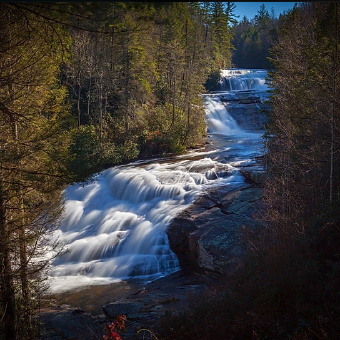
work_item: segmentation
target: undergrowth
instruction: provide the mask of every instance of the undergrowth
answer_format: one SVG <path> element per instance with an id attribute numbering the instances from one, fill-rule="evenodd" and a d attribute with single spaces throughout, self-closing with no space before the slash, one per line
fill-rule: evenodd
<path id="1" fill-rule="evenodd" d="M 318 220 L 303 234 L 295 234 L 269 227 L 264 227 L 256 231 L 244 228 L 243 237 L 248 244 L 248 250 L 244 257 L 244 264 L 229 278 L 223 292 L 208 295 L 200 298 L 200 303 L 183 312 L 169 312 L 161 318 L 158 334 L 161 340 L 184 340 L 273 339 L 340 339 L 340 231 L 338 218 L 328 219 L 323 217 Z"/>

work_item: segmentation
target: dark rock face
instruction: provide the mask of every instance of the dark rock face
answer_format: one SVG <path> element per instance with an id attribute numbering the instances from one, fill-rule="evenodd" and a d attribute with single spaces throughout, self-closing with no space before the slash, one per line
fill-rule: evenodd
<path id="1" fill-rule="evenodd" d="M 266 177 L 266 172 L 262 169 L 241 169 L 240 172 L 244 177 L 247 183 L 255 184 L 258 186 L 263 187 Z"/>
<path id="2" fill-rule="evenodd" d="M 260 103 L 256 104 L 252 103 L 243 104 L 245 103 L 241 103 L 238 105 L 228 105 L 226 106 L 229 112 L 233 117 L 241 128 L 248 130 L 264 130 L 266 124 L 268 120 L 265 114 L 260 112 L 260 110 L 265 110 L 265 106 Z"/>
<path id="3" fill-rule="evenodd" d="M 265 103 L 263 103 L 260 97 L 255 94 L 252 94 L 246 91 L 240 92 L 235 95 L 232 100 L 226 95 L 221 97 L 221 101 L 225 106 L 228 111 L 236 121 L 240 128 L 253 131 L 260 130 L 264 130 L 268 120 L 267 112 L 269 111 L 269 106 Z"/>
<path id="4" fill-rule="evenodd" d="M 177 255 L 179 259 L 181 267 L 185 269 L 202 268 L 222 273 L 229 272 L 239 264 L 244 250 L 244 246 L 241 235 L 243 227 L 256 228 L 259 224 L 255 218 L 255 214 L 261 205 L 262 189 L 259 185 L 245 183 L 234 188 L 226 186 L 213 189 L 195 201 L 194 204 L 177 216 L 167 231 L 171 248 Z"/>

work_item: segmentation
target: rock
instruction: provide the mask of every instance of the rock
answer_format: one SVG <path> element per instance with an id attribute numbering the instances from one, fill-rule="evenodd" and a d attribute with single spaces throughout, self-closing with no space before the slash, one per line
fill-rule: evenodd
<path id="1" fill-rule="evenodd" d="M 207 195 L 202 195 L 204 196 L 199 197 L 196 201 L 199 206 L 204 209 L 210 209 L 216 205 L 216 202 L 211 196 Z"/>
<path id="2" fill-rule="evenodd" d="M 86 313 L 85 310 L 78 308 L 75 309 L 67 305 L 63 305 L 61 306 L 56 306 L 45 310 L 41 310 L 41 315 L 33 319 L 39 324 L 38 331 L 38 335 L 37 339 L 41 340 L 46 339 L 50 340 L 53 339 L 67 339 L 72 340 L 79 339 L 84 339 L 101 338 L 104 318 L 94 317 L 90 314 Z"/>
<path id="3" fill-rule="evenodd" d="M 247 99 L 242 99 L 237 102 L 238 103 L 234 102 L 226 104 L 226 107 L 228 111 L 236 121 L 240 128 L 254 131 L 259 130 L 263 130 L 268 121 L 268 117 L 265 113 L 268 109 L 268 107 L 253 98 Z"/>
<path id="4" fill-rule="evenodd" d="M 228 186 L 211 189 L 204 197 L 197 200 L 187 209 L 174 219 L 167 232 L 171 249 L 175 252 L 179 260 L 181 267 L 185 269 L 200 268 L 206 269 L 223 273 L 230 271 L 238 266 L 244 252 L 244 246 L 240 234 L 243 226 L 254 228 L 258 226 L 258 222 L 254 219 L 254 215 L 261 204 L 262 190 L 259 186 L 243 183 L 232 189 Z"/>
<path id="5" fill-rule="evenodd" d="M 226 217 L 224 223 L 216 226 L 208 232 L 199 240 L 198 245 L 199 250 L 198 255 L 199 266 L 222 273 L 231 272 L 239 264 L 245 249 L 240 238 L 240 229 L 243 225 L 252 226 L 256 224 L 255 220 L 245 217 L 240 217 L 236 215 L 231 215 Z"/>
<path id="6" fill-rule="evenodd" d="M 84 310 L 80 308 L 76 308 L 78 309 L 75 309 L 72 311 L 72 315 L 76 315 L 79 314 L 77 315 L 85 313 L 85 310 Z"/>
<path id="7" fill-rule="evenodd" d="M 259 97 L 249 97 L 248 99 L 244 99 L 239 101 L 240 104 L 245 104 L 260 103 L 261 101 Z"/>
<path id="8" fill-rule="evenodd" d="M 243 183 L 245 184 L 239 184 L 233 188 L 234 187 L 228 186 L 223 186 L 209 191 L 210 196 L 214 201 L 219 203 L 219 205 L 221 205 L 226 209 L 232 202 L 236 200 L 243 190 L 248 189 L 252 187 L 252 185 L 247 183 Z"/>
<path id="9" fill-rule="evenodd" d="M 126 315 L 126 317 L 130 320 L 138 319 L 139 317 L 139 313 L 142 313 L 144 309 L 144 304 L 139 302 L 133 302 L 121 300 L 121 301 L 112 302 L 112 303 L 103 306 L 103 309 L 104 313 L 107 317 L 112 319 L 120 315 Z"/>
<path id="10" fill-rule="evenodd" d="M 241 169 L 240 172 L 245 178 L 248 183 L 256 184 L 262 186 L 263 186 L 264 183 L 266 178 L 266 173 L 264 170 L 260 170 L 254 169 L 256 170 L 250 169 Z"/>

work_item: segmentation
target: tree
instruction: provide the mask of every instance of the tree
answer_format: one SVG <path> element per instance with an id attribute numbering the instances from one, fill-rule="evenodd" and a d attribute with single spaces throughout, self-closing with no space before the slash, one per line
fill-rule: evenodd
<path id="1" fill-rule="evenodd" d="M 269 51 L 276 41 L 277 32 L 282 23 L 283 17 L 280 19 L 275 18 L 274 13 L 270 17 L 269 13 L 264 4 L 262 4 L 254 19 L 250 20 L 245 17 L 238 23 L 235 23 L 233 27 L 234 31 L 234 38 L 232 42 L 235 47 L 232 60 L 234 65 L 238 67 L 253 68 L 260 68 L 269 69 L 271 66 L 268 57 L 270 56 Z"/>
<path id="2" fill-rule="evenodd" d="M 338 197 L 339 189 L 339 159 L 336 155 L 339 147 L 339 133 L 338 116 L 335 109 L 338 105 L 339 79 L 335 71 L 340 58 L 337 53 L 338 43 L 338 12 L 334 3 L 308 3 L 291 11 L 278 38 L 278 43 L 273 50 L 272 60 L 276 71 L 271 73 L 273 90 L 271 120 L 268 132 L 273 135 L 269 144 L 270 171 L 271 179 L 268 183 L 267 198 L 274 223 L 279 223 L 282 228 L 292 228 L 297 232 L 304 232 L 311 221 L 325 211 L 329 211 L 333 204 L 333 199 Z"/>
<path id="3" fill-rule="evenodd" d="M 227 12 L 225 12 L 224 3 L 220 2 L 212 2 L 211 5 L 212 29 L 212 45 L 213 51 L 217 64 L 220 69 L 225 69 L 231 66 L 231 36 L 230 23 L 233 21 L 232 12 L 233 9 L 231 3 L 227 3 Z"/>
<path id="4" fill-rule="evenodd" d="M 2 3 L 1 8 L 1 44 L 2 48 L 0 72 L 0 127 L 1 131 L 0 196 L 0 237 L 1 241 L 0 258 L 1 309 L 2 321 L 1 335 L 6 339 L 24 338 L 31 335 L 32 329 L 30 322 L 33 307 L 31 296 L 34 292 L 34 284 L 46 262 L 37 259 L 40 242 L 58 218 L 62 208 L 60 191 L 61 185 L 65 183 L 63 162 L 67 154 L 67 106 L 65 102 L 66 92 L 56 78 L 61 63 L 67 55 L 67 47 L 69 43 L 69 37 L 57 23 L 49 19 L 55 5 L 38 13 L 34 5 L 8 3 Z"/>
<path id="5" fill-rule="evenodd" d="M 90 9 L 92 21 L 91 34 L 73 28 L 73 61 L 66 70 L 67 85 L 70 91 L 74 114 L 78 117 L 82 111 L 82 122 L 95 126 L 101 144 L 116 149 L 128 141 L 137 145 L 142 151 L 151 150 L 146 144 L 153 144 L 153 136 L 161 135 L 163 152 L 182 152 L 185 147 L 199 143 L 204 133 L 204 112 L 202 99 L 197 99 L 197 95 L 205 90 L 202 85 L 212 69 L 219 74 L 216 58 L 206 46 L 212 46 L 212 30 L 207 29 L 211 19 L 205 8 L 198 4 L 177 3 L 151 4 L 118 2 Z M 79 56 L 89 55 L 90 65 L 85 67 L 87 59 Z M 87 108 L 88 120 L 83 119 Z M 232 6 L 229 6 L 229 15 L 232 16 Z"/>

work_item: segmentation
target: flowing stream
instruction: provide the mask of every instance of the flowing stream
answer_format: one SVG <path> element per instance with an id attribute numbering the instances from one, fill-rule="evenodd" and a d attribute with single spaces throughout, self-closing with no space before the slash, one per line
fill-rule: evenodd
<path id="1" fill-rule="evenodd" d="M 207 189 L 213 186 L 235 185 L 245 180 L 239 173 L 239 166 L 253 162 L 254 157 L 261 154 L 262 141 L 260 132 L 241 130 L 220 99 L 224 94 L 234 96 L 237 91 L 247 91 L 259 93 L 267 90 L 264 80 L 266 72 L 262 70 L 224 70 L 220 93 L 205 95 L 206 120 L 211 142 L 204 151 L 197 151 L 171 159 L 155 160 L 147 162 L 137 162 L 108 169 L 96 175 L 93 181 L 84 186 L 77 184 L 68 187 L 65 192 L 66 198 L 65 211 L 60 228 L 52 235 L 50 242 L 58 241 L 66 247 L 64 253 L 53 261 L 49 274 L 49 278 L 52 292 L 60 292 L 87 285 L 103 284 L 134 277 L 150 280 L 180 270 L 176 255 L 170 249 L 166 230 L 173 219 Z"/>

